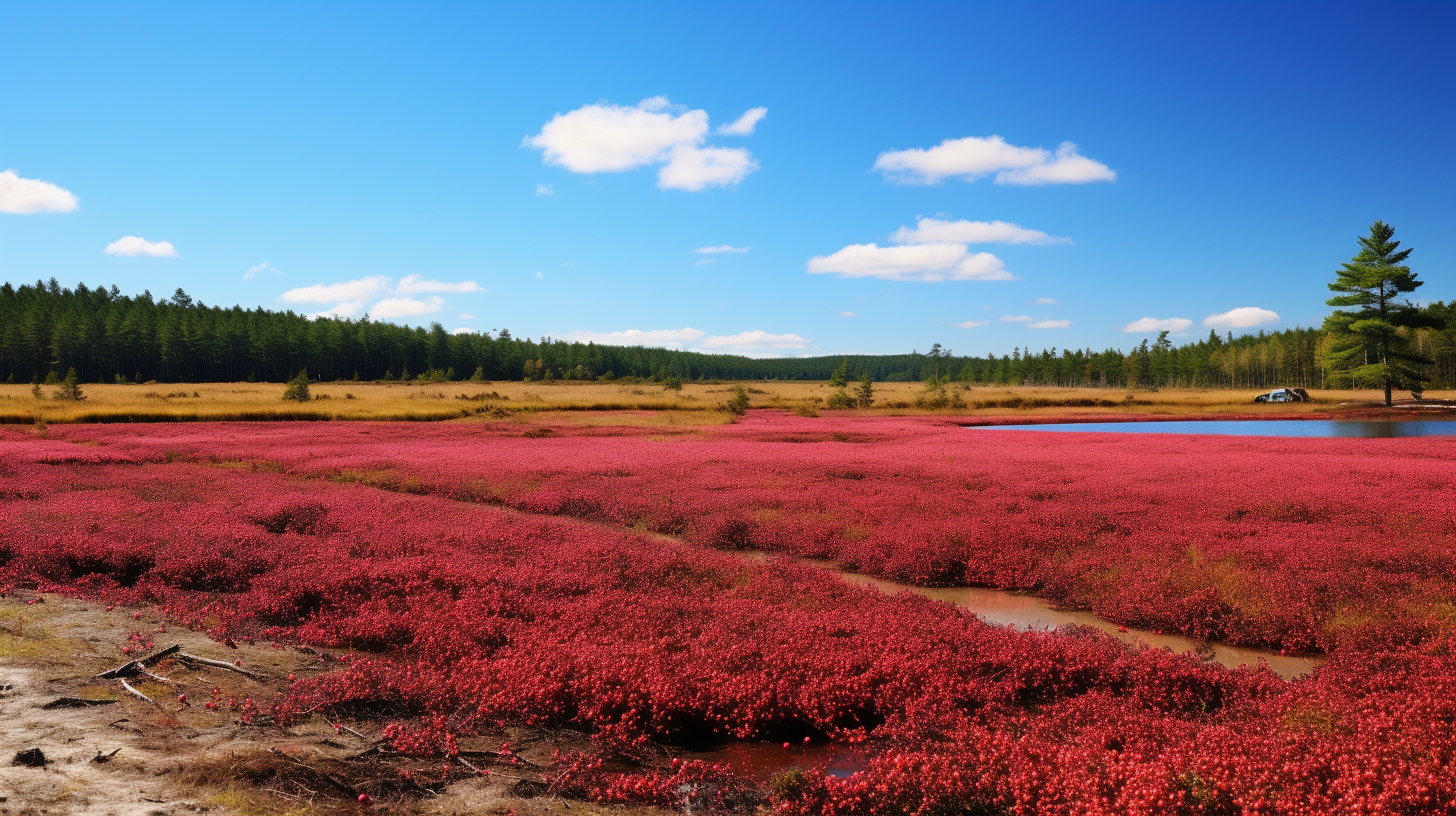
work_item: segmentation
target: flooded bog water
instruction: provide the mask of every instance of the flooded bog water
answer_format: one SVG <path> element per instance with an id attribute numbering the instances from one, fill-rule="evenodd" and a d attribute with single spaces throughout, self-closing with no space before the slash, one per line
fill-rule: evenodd
<path id="1" fill-rule="evenodd" d="M 839 570 L 828 564 L 820 564 L 839 573 L 844 580 L 863 585 L 873 586 L 888 594 L 910 592 L 950 603 L 973 612 L 990 624 L 1011 625 L 1024 630 L 1049 630 L 1067 624 L 1077 624 L 1095 627 L 1127 643 L 1169 648 L 1176 652 L 1194 651 L 1211 657 L 1213 661 L 1232 669 L 1244 665 L 1255 667 L 1262 661 L 1279 676 L 1287 680 L 1307 674 L 1323 662 L 1322 657 L 1281 655 L 1275 652 L 1217 644 L 1204 644 L 1189 638 L 1134 629 L 1120 630 L 1118 626 L 1100 619 L 1091 613 L 1057 610 L 1043 599 L 1002 590 L 970 587 L 954 588 L 927 588 L 908 585 Z"/>
<path id="2" fill-rule="evenodd" d="M 774 775 L 788 771 L 822 769 L 832 776 L 843 778 L 865 768 L 865 756 L 860 751 L 840 744 L 828 743 L 804 744 L 791 742 L 787 749 L 783 745 L 758 742 L 730 743 L 712 751 L 685 753 L 683 759 L 707 762 L 727 766 L 737 773 L 751 778 L 760 783 L 768 782 Z"/>
<path id="3" fill-rule="evenodd" d="M 1001 425 L 968 425 L 963 427 L 974 430 L 1010 430 L 1056 432 L 1150 433 L 1230 435 L 1239 436 L 1380 438 L 1398 438 L 1444 436 L 1456 436 L 1456 421 L 1423 421 L 1273 420 L 1251 420 L 1237 421 L 1210 420 L 1206 421 L 1147 421 Z"/>

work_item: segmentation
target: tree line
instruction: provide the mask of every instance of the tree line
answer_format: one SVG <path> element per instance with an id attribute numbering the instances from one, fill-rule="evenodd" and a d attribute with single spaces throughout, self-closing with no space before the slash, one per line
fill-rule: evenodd
<path id="1" fill-rule="evenodd" d="M 925 353 L 762 359 L 653 348 L 608 346 L 543 338 L 514 338 L 509 332 L 449 334 L 442 326 L 409 327 L 363 319 L 314 318 L 288 311 L 209 306 L 195 301 L 180 289 L 170 298 L 122 295 L 117 288 L 62 287 L 54 279 L 29 285 L 0 285 L 0 382 L 37 382 L 75 370 L 80 382 L 286 382 L 305 369 L 317 381 L 426 379 L 449 380 L 599 380 L 616 378 L 742 380 L 829 380 L 841 365 L 852 380 L 868 375 L 872 381 L 958 381 L 975 384 L 1109 387 L 1324 387 L 1339 384 L 1340 372 L 1331 366 L 1333 334 L 1325 329 L 1300 328 L 1235 336 L 1211 333 L 1204 339 L 1175 346 L 1166 332 L 1131 349 L 1015 349 L 1010 355 L 960 356 L 936 344 Z M 1456 387 L 1456 304 L 1437 303 L 1423 308 L 1429 327 L 1405 330 L 1413 350 L 1431 360 L 1429 388 Z"/>

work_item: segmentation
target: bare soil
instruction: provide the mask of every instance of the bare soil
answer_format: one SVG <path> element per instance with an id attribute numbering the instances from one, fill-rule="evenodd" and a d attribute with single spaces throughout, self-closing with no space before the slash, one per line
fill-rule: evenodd
<path id="1" fill-rule="evenodd" d="M 303 722 L 283 727 L 266 714 L 292 681 L 332 668 L 333 655 L 264 643 L 219 644 L 200 633 L 172 627 L 150 612 L 19 590 L 0 605 L 0 816 L 168 816 L 197 813 L 299 816 L 376 813 L 452 816 L 470 814 L 651 816 L 650 809 L 613 807 L 563 800 L 549 794 L 545 767 L 554 750 L 590 750 L 589 740 L 578 734 L 505 729 L 462 746 L 466 759 L 418 759 L 395 755 L 379 737 L 384 722 L 359 716 L 328 718 L 322 712 Z M 176 644 L 180 654 L 239 664 L 250 676 L 168 655 L 125 682 L 150 701 L 125 688 L 121 680 L 96 676 Z M 519 758 L 515 763 L 495 755 L 506 740 Z M 259 713 L 245 724 L 250 698 Z"/>

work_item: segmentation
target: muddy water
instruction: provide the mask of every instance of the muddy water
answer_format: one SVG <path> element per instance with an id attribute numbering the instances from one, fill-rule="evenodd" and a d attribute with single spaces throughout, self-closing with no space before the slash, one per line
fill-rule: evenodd
<path id="1" fill-rule="evenodd" d="M 788 771 L 821 769 L 831 776 L 843 778 L 864 769 L 866 762 L 864 754 L 857 750 L 840 744 L 827 743 L 803 744 L 789 743 L 788 746 L 758 742 L 730 743 L 711 751 L 686 753 L 681 756 L 686 759 L 725 765 L 737 773 L 751 778 L 760 783 L 767 783 L 774 775 Z"/>
<path id="2" fill-rule="evenodd" d="M 1077 624 L 1095 627 L 1127 643 L 1169 648 L 1176 652 L 1195 651 L 1226 667 L 1236 668 L 1242 665 L 1254 667 L 1263 662 L 1283 679 L 1290 680 L 1309 673 L 1324 661 L 1321 657 L 1289 656 L 1263 650 L 1216 644 L 1204 644 L 1189 638 L 1134 629 L 1122 629 L 1087 612 L 1057 610 L 1043 599 L 1002 590 L 970 587 L 952 588 L 923 588 L 844 571 L 827 562 L 818 565 L 833 570 L 848 582 L 875 587 L 888 594 L 906 591 L 948 602 L 972 612 L 988 623 L 999 625 L 1011 625 L 1024 630 L 1049 630 L 1067 624 Z"/>

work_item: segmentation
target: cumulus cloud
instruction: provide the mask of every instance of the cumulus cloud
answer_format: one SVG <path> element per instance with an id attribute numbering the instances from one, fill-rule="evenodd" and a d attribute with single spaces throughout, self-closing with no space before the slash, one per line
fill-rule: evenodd
<path id="1" fill-rule="evenodd" d="M 997 184 L 1033 185 L 1079 183 L 1114 180 L 1117 174 L 1104 164 L 1080 155 L 1074 143 L 1064 141 L 1054 154 L 1046 149 L 1014 146 L 997 135 L 987 137 L 969 137 L 946 140 L 934 147 L 885 152 L 879 155 L 873 168 L 881 172 L 888 181 L 907 184 L 936 184 L 947 178 L 958 177 L 968 182 L 993 173 Z"/>
<path id="2" fill-rule="evenodd" d="M 693 147 L 684 145 L 673 149 L 669 162 L 659 170 L 658 186 L 663 189 L 674 189 L 697 192 L 711 186 L 732 186 L 760 167 L 748 150 L 740 148 Z"/>
<path id="3" fill-rule="evenodd" d="M 1041 320 L 1028 324 L 1028 328 L 1035 329 L 1057 329 L 1070 327 L 1072 323 L 1070 320 Z"/>
<path id="4" fill-rule="evenodd" d="M 436 295 L 422 300 L 413 298 L 401 297 L 386 298 L 379 301 L 370 309 L 370 314 L 376 318 L 386 319 L 406 317 L 415 317 L 439 311 L 444 308 L 446 304 L 444 300 Z"/>
<path id="5" fill-rule="evenodd" d="M 947 221 L 930 218 L 920 218 L 914 230 L 903 226 L 893 234 L 893 241 L 903 244 L 944 243 L 996 243 L 1041 245 L 1071 242 L 1069 238 L 1052 236 L 1037 230 L 1024 228 L 1016 224 L 1003 221 Z"/>
<path id="6" fill-rule="evenodd" d="M 554 187 L 551 185 L 538 183 L 535 187 L 536 196 L 554 196 L 555 194 Z"/>
<path id="7" fill-rule="evenodd" d="M 630 107 L 600 101 L 551 118 L 537 135 L 526 138 L 525 145 L 541 150 L 546 163 L 557 165 L 575 173 L 621 172 L 659 163 L 658 187 L 696 192 L 714 186 L 733 186 L 759 167 L 748 150 L 740 148 L 720 148 L 704 144 L 710 130 L 707 111 L 675 108 L 666 97 L 653 97 Z M 767 110 L 756 115 L 752 110 L 719 132 L 731 135 L 748 135 Z"/>
<path id="8" fill-rule="evenodd" d="M 586 343 L 590 342 L 603 345 L 624 346 L 644 346 L 680 349 L 705 337 L 706 331 L 688 327 L 677 329 L 647 330 L 632 329 L 609 332 L 598 332 L 579 330 L 567 333 L 564 339 Z"/>
<path id="9" fill-rule="evenodd" d="M 283 274 L 281 270 L 271 265 L 269 261 L 266 260 L 261 263 L 248 268 L 243 275 L 242 280 L 250 280 L 263 272 L 269 272 L 275 274 Z"/>
<path id="10" fill-rule="evenodd" d="M 702 246 L 692 251 L 698 254 L 717 254 L 730 253 L 739 254 L 748 252 L 751 248 L 747 246 L 741 247 L 736 247 L 731 245 Z"/>
<path id="11" fill-rule="evenodd" d="M 104 249 L 105 254 L 128 257 L 144 256 L 153 257 L 180 257 L 170 241 L 153 242 L 136 236 L 126 236 L 110 244 Z"/>
<path id="12" fill-rule="evenodd" d="M 361 301 L 379 296 L 390 290 L 390 277 L 379 275 L 331 284 L 317 284 L 287 290 L 280 296 L 281 300 L 288 303 L 326 303 L 342 301 Z"/>
<path id="13" fill-rule="evenodd" d="M 401 294 L 456 293 L 474 293 L 484 291 L 482 287 L 474 281 L 444 282 L 436 280 L 427 280 L 417 274 L 411 274 L 402 279 L 399 283 L 396 291 Z"/>
<path id="14" fill-rule="evenodd" d="M 701 344 L 701 348 L 720 351 L 726 350 L 745 351 L 763 351 L 785 349 L 802 349 L 811 346 L 811 341 L 793 333 L 775 334 L 760 330 L 753 330 L 731 335 L 706 337 Z"/>
<path id="15" fill-rule="evenodd" d="M 462 327 L 454 329 L 449 334 L 456 335 L 471 334 L 475 333 L 473 329 L 465 327 Z"/>
<path id="16" fill-rule="evenodd" d="M 1184 318 L 1171 318 L 1161 319 L 1150 317 L 1145 317 L 1133 321 L 1122 327 L 1121 331 L 1131 333 L 1146 333 L 1166 331 L 1174 333 L 1180 333 L 1189 329 L 1193 324 L 1191 320 Z"/>
<path id="17" fill-rule="evenodd" d="M 938 243 L 884 247 L 872 243 L 851 245 L 827 256 L 814 257 L 808 262 L 807 271 L 812 274 L 833 274 L 847 278 L 872 278 L 901 281 L 934 282 L 953 280 L 1014 280 L 998 257 L 987 253 L 970 253 L 965 245 Z"/>
<path id="18" fill-rule="evenodd" d="M 967 329 L 988 325 L 990 321 L 982 320 L 977 321 L 973 320 L 971 321 L 966 321 L 953 324 L 957 327 Z"/>
<path id="19" fill-rule="evenodd" d="M 52 183 L 37 179 L 21 178 L 15 170 L 8 169 L 0 173 L 0 212 L 19 215 L 68 212 L 76 210 L 79 205 L 77 197 L 69 191 Z"/>
<path id="20" fill-rule="evenodd" d="M 1005 315 L 1000 318 L 1001 322 L 1020 323 L 1031 323 L 1036 321 L 1036 318 L 1024 315 Z"/>
<path id="21" fill-rule="evenodd" d="M 1278 314 L 1270 310 L 1256 307 L 1247 306 L 1235 308 L 1223 313 L 1211 314 L 1204 319 L 1203 324 L 1210 327 L 1227 329 L 1236 328 L 1246 328 L 1278 322 L 1280 318 Z"/>
<path id="22" fill-rule="evenodd" d="M 768 111 L 767 107 L 756 107 L 747 111 L 733 122 L 719 127 L 716 132 L 723 135 L 746 136 L 753 134 L 758 123 L 766 117 Z"/>

